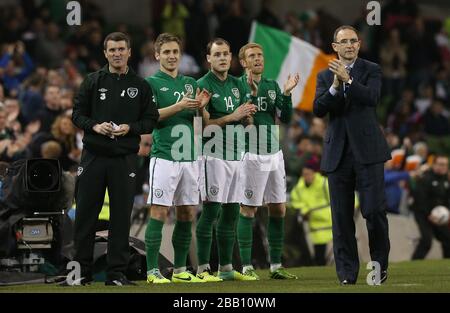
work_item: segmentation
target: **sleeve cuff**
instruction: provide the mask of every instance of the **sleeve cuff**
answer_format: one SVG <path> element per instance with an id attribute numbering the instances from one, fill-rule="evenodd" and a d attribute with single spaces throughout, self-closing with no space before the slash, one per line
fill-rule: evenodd
<path id="1" fill-rule="evenodd" d="M 329 91 L 332 96 L 335 96 L 338 92 L 338 90 L 333 87 L 331 87 L 330 86 Z"/>

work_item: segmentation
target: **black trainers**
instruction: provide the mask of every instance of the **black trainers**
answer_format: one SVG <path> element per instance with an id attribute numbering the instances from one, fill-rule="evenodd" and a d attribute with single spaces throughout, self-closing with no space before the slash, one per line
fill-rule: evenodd
<path id="1" fill-rule="evenodd" d="M 388 274 L 387 270 L 385 270 L 381 272 L 380 282 L 381 284 L 385 283 L 388 277 Z"/>
<path id="2" fill-rule="evenodd" d="M 129 280 L 126 277 L 122 276 L 124 277 L 120 277 L 113 279 L 109 279 L 105 281 L 105 286 L 136 286 L 137 284 Z"/>

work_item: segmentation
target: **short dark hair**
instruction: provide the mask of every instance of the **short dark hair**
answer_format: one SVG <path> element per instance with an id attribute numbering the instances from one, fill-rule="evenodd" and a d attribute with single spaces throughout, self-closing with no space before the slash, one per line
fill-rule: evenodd
<path id="1" fill-rule="evenodd" d="M 154 44 L 155 52 L 160 53 L 161 47 L 164 44 L 170 42 L 176 42 L 180 48 L 180 53 L 182 48 L 181 40 L 179 37 L 170 33 L 161 33 L 156 39 Z"/>
<path id="2" fill-rule="evenodd" d="M 335 30 L 333 37 L 333 41 L 336 42 L 337 40 L 337 35 L 341 30 L 348 29 L 354 31 L 359 38 L 358 32 L 355 28 L 349 25 L 343 25 L 339 27 Z"/>
<path id="3" fill-rule="evenodd" d="M 127 45 L 127 48 L 130 48 L 131 44 L 131 42 L 129 36 L 121 32 L 115 32 L 108 34 L 104 40 L 104 49 L 106 52 L 107 48 L 107 42 L 110 41 L 125 41 Z"/>
<path id="4" fill-rule="evenodd" d="M 207 44 L 206 51 L 208 56 L 209 54 L 210 56 L 212 45 L 214 44 L 219 45 L 223 45 L 223 44 L 227 45 L 230 49 L 231 51 L 231 46 L 229 42 L 226 40 L 222 38 L 216 38 L 212 40 Z"/>

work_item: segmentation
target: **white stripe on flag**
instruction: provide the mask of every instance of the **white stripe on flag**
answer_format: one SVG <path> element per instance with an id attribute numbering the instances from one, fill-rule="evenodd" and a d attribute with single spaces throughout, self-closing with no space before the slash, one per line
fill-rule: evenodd
<path id="1" fill-rule="evenodd" d="M 282 90 L 289 74 L 293 75 L 299 72 L 301 81 L 293 91 L 292 98 L 293 107 L 296 107 L 302 100 L 305 85 L 310 75 L 316 58 L 320 51 L 315 47 L 308 43 L 297 38 L 293 37 L 290 46 L 288 53 L 281 68 L 277 81 Z"/>

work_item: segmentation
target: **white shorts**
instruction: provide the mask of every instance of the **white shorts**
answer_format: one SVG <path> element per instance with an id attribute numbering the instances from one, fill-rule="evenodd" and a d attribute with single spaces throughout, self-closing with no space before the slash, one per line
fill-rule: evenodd
<path id="1" fill-rule="evenodd" d="M 203 201 L 226 203 L 239 203 L 240 200 L 239 195 L 239 186 L 238 184 L 241 161 L 231 161 L 219 159 L 208 156 L 204 156 L 202 161 L 201 180 L 201 195 Z"/>
<path id="2" fill-rule="evenodd" d="M 159 158 L 152 157 L 150 161 L 149 170 L 149 195 L 146 203 L 165 206 L 198 205 L 200 201 L 199 194 L 199 168 L 198 161 L 184 162 L 171 161 Z"/>
<path id="3" fill-rule="evenodd" d="M 281 150 L 274 155 L 258 155 L 250 153 L 246 153 L 242 161 L 242 167 L 239 180 L 240 190 L 240 203 L 250 206 L 260 206 L 264 203 L 282 203 L 286 202 L 286 179 L 283 154 Z"/>

